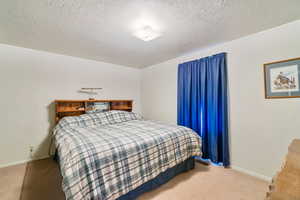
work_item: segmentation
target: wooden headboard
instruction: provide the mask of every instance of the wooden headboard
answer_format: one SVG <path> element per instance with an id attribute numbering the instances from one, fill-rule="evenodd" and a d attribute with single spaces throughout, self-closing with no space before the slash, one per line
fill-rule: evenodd
<path id="1" fill-rule="evenodd" d="M 117 110 L 132 111 L 133 101 L 134 100 L 55 100 L 55 105 L 56 109 L 55 120 L 56 123 L 62 118 L 66 116 L 77 116 L 83 114 L 85 114 L 87 109 L 87 105 L 90 103 L 97 102 L 101 102 L 105 103 L 105 102 L 109 104 L 109 109 L 112 110 Z"/>

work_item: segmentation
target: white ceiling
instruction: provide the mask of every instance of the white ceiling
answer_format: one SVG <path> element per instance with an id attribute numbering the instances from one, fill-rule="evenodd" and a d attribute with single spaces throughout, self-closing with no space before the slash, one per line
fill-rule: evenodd
<path id="1" fill-rule="evenodd" d="M 128 66 L 133 67 L 143 67 L 158 63 L 181 55 L 194 50 L 241 37 L 253 33 L 274 27 L 300 18 L 300 0 L 295 0 L 0 0 L 0 43 L 13 45 L 91 59 Z M 162 33 L 161 37 L 149 42 L 145 42 L 136 38 L 133 34 L 137 29 L 148 24 Z"/>

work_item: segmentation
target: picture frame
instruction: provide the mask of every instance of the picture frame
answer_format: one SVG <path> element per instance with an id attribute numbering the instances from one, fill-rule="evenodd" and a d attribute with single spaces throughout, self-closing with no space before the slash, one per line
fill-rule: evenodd
<path id="1" fill-rule="evenodd" d="M 105 112 L 110 110 L 110 103 L 108 102 L 87 102 L 85 106 L 86 108 L 86 113 L 102 112 Z"/>
<path id="2" fill-rule="evenodd" d="M 300 98 L 300 57 L 296 58 L 285 60 L 275 62 L 267 63 L 263 65 L 264 71 L 265 95 L 265 99 L 288 98 Z"/>

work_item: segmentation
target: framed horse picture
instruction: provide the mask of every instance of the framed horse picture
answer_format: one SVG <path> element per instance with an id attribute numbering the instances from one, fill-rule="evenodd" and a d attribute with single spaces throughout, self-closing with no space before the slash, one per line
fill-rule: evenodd
<path id="1" fill-rule="evenodd" d="M 269 63 L 264 64 L 264 70 L 265 92 L 265 99 L 280 98 L 300 98 L 300 87 L 299 83 L 300 79 L 300 57 L 297 58 L 286 60 Z"/>

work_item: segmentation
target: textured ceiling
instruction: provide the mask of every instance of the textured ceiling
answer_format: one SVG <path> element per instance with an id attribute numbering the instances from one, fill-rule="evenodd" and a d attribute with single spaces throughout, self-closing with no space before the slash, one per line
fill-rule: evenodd
<path id="1" fill-rule="evenodd" d="M 241 37 L 253 33 L 274 27 L 300 18 L 300 0 L 295 0 L 0 0 L 0 43 L 2 43 L 53 52 L 134 67 L 143 67 L 158 63 L 181 55 L 194 50 Z M 145 25 L 149 25 L 162 32 L 162 36 L 150 42 L 143 42 L 132 35 L 135 31 Z"/>

